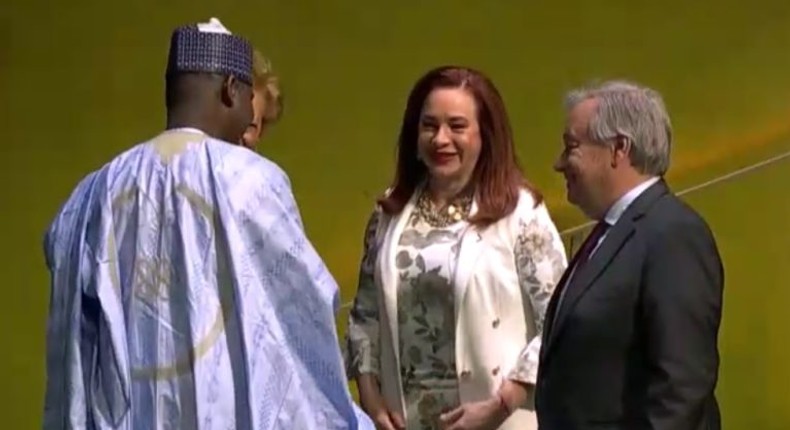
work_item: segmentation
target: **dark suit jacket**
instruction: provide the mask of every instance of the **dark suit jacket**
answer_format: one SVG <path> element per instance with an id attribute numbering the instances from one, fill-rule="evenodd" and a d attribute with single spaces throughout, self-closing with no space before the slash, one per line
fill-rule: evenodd
<path id="1" fill-rule="evenodd" d="M 719 364 L 717 341 L 722 309 L 723 269 L 713 236 L 704 220 L 693 210 L 671 193 L 662 179 L 647 189 L 627 209 L 585 266 L 575 273 L 568 285 L 564 284 L 575 263 L 575 257 L 555 292 L 546 315 L 536 393 L 536 408 L 540 430 L 611 429 L 629 429 L 695 430 L 720 428 L 718 406 L 714 396 Z M 569 288 L 557 315 L 557 302 L 561 288 Z"/>

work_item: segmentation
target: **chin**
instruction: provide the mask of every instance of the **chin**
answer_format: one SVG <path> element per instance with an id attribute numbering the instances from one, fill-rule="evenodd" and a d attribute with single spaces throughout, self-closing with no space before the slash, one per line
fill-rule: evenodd
<path id="1" fill-rule="evenodd" d="M 429 168 L 429 172 L 432 177 L 436 179 L 443 179 L 441 180 L 453 179 L 459 175 L 459 170 L 457 166 L 448 166 L 442 165 L 440 166 L 432 166 Z"/>

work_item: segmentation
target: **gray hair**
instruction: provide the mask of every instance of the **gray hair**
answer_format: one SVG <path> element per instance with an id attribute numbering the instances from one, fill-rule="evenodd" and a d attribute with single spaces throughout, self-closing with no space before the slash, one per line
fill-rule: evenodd
<path id="1" fill-rule="evenodd" d="M 615 137 L 622 136 L 631 141 L 630 159 L 633 166 L 642 173 L 661 176 L 668 170 L 672 135 L 672 125 L 661 96 L 657 91 L 631 82 L 617 80 L 570 91 L 565 98 L 565 107 L 569 111 L 580 102 L 593 98 L 598 101 L 597 109 L 590 121 L 587 132 L 590 139 L 598 143 L 602 143 Z"/>

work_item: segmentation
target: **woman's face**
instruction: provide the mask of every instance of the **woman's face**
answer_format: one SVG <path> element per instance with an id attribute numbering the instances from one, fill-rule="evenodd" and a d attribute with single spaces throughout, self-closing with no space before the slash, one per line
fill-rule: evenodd
<path id="1" fill-rule="evenodd" d="M 253 118 L 243 135 L 241 144 L 246 147 L 252 150 L 256 150 L 257 145 L 263 133 L 264 122 L 263 120 L 265 109 L 265 97 L 264 90 L 260 89 L 255 89 L 252 101 Z"/>
<path id="2" fill-rule="evenodd" d="M 426 99 L 422 110 L 418 130 L 418 156 L 427 168 L 432 180 L 442 183 L 461 183 L 465 185 L 471 177 L 476 165 L 481 149 L 481 138 L 477 116 L 477 105 L 472 95 L 463 88 L 437 88 L 430 93 Z"/>

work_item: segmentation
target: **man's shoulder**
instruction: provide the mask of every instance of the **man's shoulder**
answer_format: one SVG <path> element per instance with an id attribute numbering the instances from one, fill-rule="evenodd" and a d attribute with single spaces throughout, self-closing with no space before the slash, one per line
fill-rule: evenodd
<path id="1" fill-rule="evenodd" d="M 651 219 L 659 225 L 679 223 L 687 223 L 705 225 L 706 222 L 700 213 L 694 208 L 675 194 L 669 191 L 657 201 L 653 209 L 647 214 Z"/>
<path id="2" fill-rule="evenodd" d="M 686 234 L 700 234 L 708 236 L 712 239 L 712 232 L 707 222 L 699 212 L 672 192 L 668 192 L 656 201 L 652 208 L 646 213 L 644 222 L 643 224 L 650 239 L 655 240 L 661 240 L 669 235 Z"/>
<path id="3" fill-rule="evenodd" d="M 212 138 L 209 138 L 205 141 L 209 151 L 217 163 L 214 167 L 217 174 L 232 178 L 251 177 L 259 179 L 278 180 L 283 180 L 287 181 L 288 177 L 284 169 L 275 162 L 251 150 L 241 146 L 230 144 L 226 142 Z"/>
<path id="4" fill-rule="evenodd" d="M 91 172 L 81 178 L 65 200 L 58 209 L 44 231 L 43 242 L 46 262 L 49 267 L 53 266 L 68 246 L 75 231 L 78 231 L 86 216 L 96 209 L 97 192 L 97 186 L 106 170 L 106 166 Z"/>

